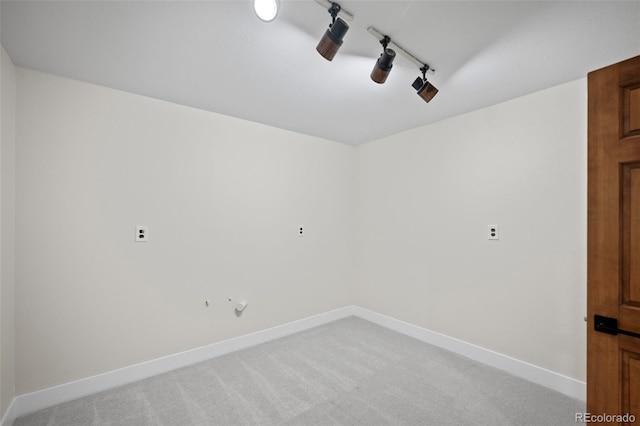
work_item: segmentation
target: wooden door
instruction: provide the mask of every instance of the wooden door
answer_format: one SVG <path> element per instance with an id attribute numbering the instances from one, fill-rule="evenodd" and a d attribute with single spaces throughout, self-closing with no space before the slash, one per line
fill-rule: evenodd
<path id="1" fill-rule="evenodd" d="M 614 424 L 627 424 L 629 420 L 616 415 L 632 414 L 640 425 L 640 56 L 590 73 L 588 77 L 588 292 L 587 300 L 588 327 L 587 340 L 587 411 L 592 415 L 610 415 L 602 419 Z M 596 320 L 596 315 L 607 317 Z"/>

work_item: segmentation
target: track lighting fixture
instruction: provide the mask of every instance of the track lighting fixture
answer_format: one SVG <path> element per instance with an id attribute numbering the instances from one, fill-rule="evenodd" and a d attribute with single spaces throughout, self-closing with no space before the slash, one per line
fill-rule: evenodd
<path id="1" fill-rule="evenodd" d="M 332 22 L 320 41 L 317 46 L 316 49 L 320 54 L 322 56 L 329 61 L 333 59 L 343 42 L 343 38 L 349 28 L 348 24 L 341 18 L 337 17 L 341 9 L 340 5 L 336 3 L 331 3 L 331 6 L 328 10 L 332 17 Z"/>
<path id="2" fill-rule="evenodd" d="M 394 58 L 396 52 L 410 61 L 417 65 L 422 73 L 422 77 L 418 77 L 411 85 L 417 90 L 417 94 L 426 102 L 430 102 L 434 96 L 438 93 L 438 89 L 434 87 L 431 83 L 427 81 L 426 73 L 434 74 L 434 70 L 424 62 L 419 59 L 413 54 L 397 44 L 388 37 L 373 27 L 368 27 L 367 30 L 370 34 L 377 38 L 383 46 L 385 51 L 391 50 L 394 54 Z M 380 62 L 384 63 L 384 51 L 371 74 L 371 78 L 377 82 L 383 82 L 391 68 L 391 61 L 394 59 L 387 60 L 388 69 L 382 81 L 377 81 L 374 77 Z M 391 46 L 393 49 L 387 49 L 387 46 Z"/>
<path id="3" fill-rule="evenodd" d="M 381 84 L 385 82 L 392 68 L 393 61 L 396 55 L 395 51 L 387 47 L 390 41 L 389 37 L 385 35 L 383 39 L 379 42 L 383 45 L 383 52 L 377 60 L 373 69 L 370 75 L 371 79 L 375 82 Z"/>
<path id="4" fill-rule="evenodd" d="M 379 40 L 383 47 L 383 51 L 377 60 L 369 77 L 375 82 L 381 84 L 385 82 L 393 66 L 393 62 L 397 52 L 408 60 L 418 65 L 423 77 L 418 77 L 412 84 L 418 95 L 428 104 L 438 92 L 438 89 L 429 82 L 426 77 L 427 72 L 433 74 L 434 70 L 427 64 L 408 51 L 391 40 L 389 36 L 383 34 L 373 27 L 368 27 L 367 31 Z M 337 15 L 340 14 L 350 21 L 354 16 L 344 11 L 339 4 L 322 0 L 315 1 L 325 8 L 329 5 L 328 11 L 332 18 L 332 22 L 315 49 L 328 61 L 332 61 L 343 42 L 343 38 L 349 28 L 348 24 Z"/>
<path id="5" fill-rule="evenodd" d="M 415 81 L 413 82 L 412 87 L 417 90 L 417 94 L 427 103 L 431 101 L 434 96 L 438 93 L 438 89 L 427 81 L 426 74 L 429 68 L 425 63 L 420 69 L 422 72 L 422 77 L 417 77 Z"/>

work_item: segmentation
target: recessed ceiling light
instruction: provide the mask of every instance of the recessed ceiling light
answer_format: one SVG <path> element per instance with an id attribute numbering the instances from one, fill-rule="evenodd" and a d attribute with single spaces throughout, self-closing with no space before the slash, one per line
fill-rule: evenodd
<path id="1" fill-rule="evenodd" d="M 268 22 L 274 20 L 278 12 L 279 0 L 253 0 L 253 4 L 254 10 L 257 16 L 262 20 Z"/>

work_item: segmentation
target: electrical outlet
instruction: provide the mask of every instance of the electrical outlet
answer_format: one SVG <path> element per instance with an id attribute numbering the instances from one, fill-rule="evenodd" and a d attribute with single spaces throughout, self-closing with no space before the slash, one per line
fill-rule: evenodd
<path id="1" fill-rule="evenodd" d="M 149 227 L 145 225 L 140 225 L 135 227 L 135 242 L 147 242 L 149 238 Z"/>
<path id="2" fill-rule="evenodd" d="M 488 225 L 488 239 L 491 240 L 499 240 L 499 226 L 497 225 Z"/>
<path id="3" fill-rule="evenodd" d="M 297 235 L 301 237 L 304 236 L 304 227 L 303 225 L 299 225 L 297 231 Z"/>

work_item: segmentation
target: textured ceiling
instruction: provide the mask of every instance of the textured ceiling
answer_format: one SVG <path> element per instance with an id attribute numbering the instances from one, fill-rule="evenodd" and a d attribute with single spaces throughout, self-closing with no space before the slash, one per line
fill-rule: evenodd
<path id="1" fill-rule="evenodd" d="M 267 24 L 256 17 L 248 0 L 220 1 L 2 1 L 0 5 L 0 40 L 16 65 L 254 121 L 289 130 L 356 145 L 576 79 L 597 68 L 640 54 L 640 1 L 588 1 L 374 1 L 350 0 L 339 3 L 355 17 L 334 62 L 325 61 L 314 49 L 332 18 L 315 0 L 281 0 L 281 10 L 276 20 Z M 368 76 L 382 47 L 366 30 L 369 25 L 377 28 L 437 70 L 429 79 L 440 91 L 429 105 L 420 99 L 410 85 L 419 74 L 417 67 L 399 55 L 385 85 L 374 84 Z"/>

